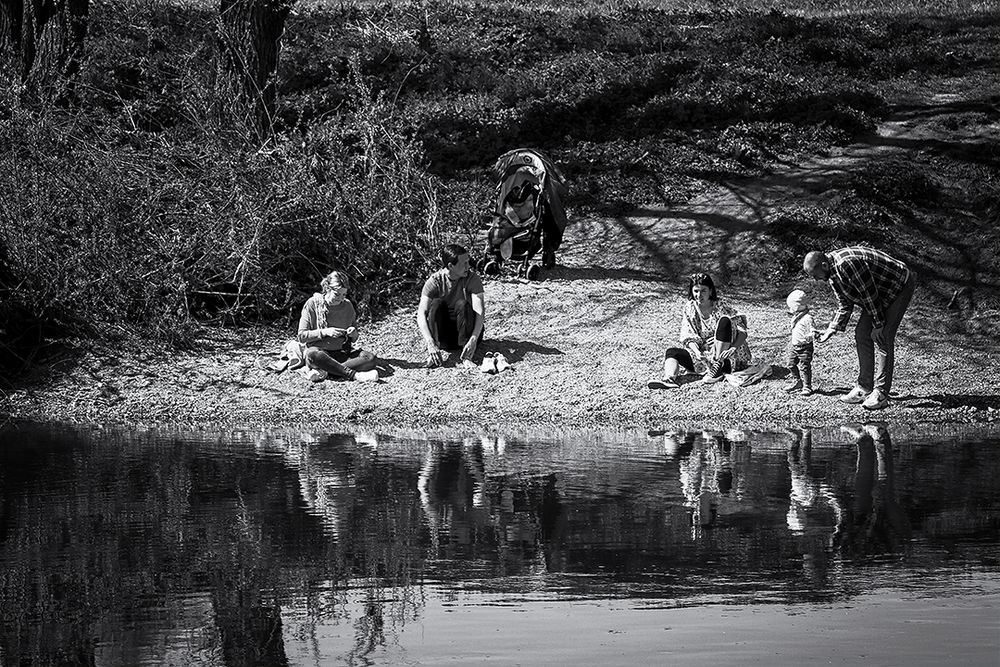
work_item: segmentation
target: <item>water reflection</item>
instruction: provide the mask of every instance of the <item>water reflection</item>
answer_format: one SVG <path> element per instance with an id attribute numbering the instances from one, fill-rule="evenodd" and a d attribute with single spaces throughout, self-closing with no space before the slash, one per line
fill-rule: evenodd
<path id="1" fill-rule="evenodd" d="M 477 434 L 459 440 L 425 436 L 308 433 L 285 429 L 256 432 L 136 432 L 23 427 L 0 431 L 0 664 L 301 664 L 325 657 L 350 663 L 393 662 L 409 659 L 408 626 L 436 627 L 438 609 L 543 604 L 569 600 L 627 600 L 657 608 L 769 600 L 792 604 L 850 598 L 879 587 L 927 585 L 928 572 L 997 572 L 996 548 L 1000 545 L 1000 496 L 995 438 L 956 438 L 911 434 L 896 444 L 883 424 L 765 433 L 730 431 L 666 431 L 652 437 L 611 433 L 529 436 Z"/>
<path id="2" fill-rule="evenodd" d="M 857 559 L 884 554 L 893 554 L 905 549 L 911 534 L 909 522 L 896 497 L 894 482 L 893 448 L 887 427 L 876 425 L 843 427 L 845 431 L 855 438 L 857 454 L 854 481 L 854 498 L 838 525 L 834 541 L 841 556 Z"/>

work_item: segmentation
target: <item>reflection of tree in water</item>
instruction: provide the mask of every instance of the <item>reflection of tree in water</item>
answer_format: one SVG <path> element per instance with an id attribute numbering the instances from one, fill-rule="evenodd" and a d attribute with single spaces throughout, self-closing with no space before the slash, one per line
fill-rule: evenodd
<path id="1" fill-rule="evenodd" d="M 229 664 L 280 665 L 285 663 L 278 599 L 285 584 L 281 568 L 317 558 L 317 531 L 294 512 L 296 481 L 273 460 L 235 456 L 207 445 L 201 450 L 168 438 L 104 433 L 90 440 L 72 433 L 42 430 L 22 433 L 15 446 L 7 439 L 0 451 L 0 468 L 3 472 L 0 557 L 6 576 L 0 580 L 0 610 L 4 617 L 0 651 L 9 660 L 34 664 L 155 663 L 193 663 L 220 656 Z"/>
<path id="2" fill-rule="evenodd" d="M 369 658 L 376 650 L 386 645 L 384 612 L 385 604 L 383 600 L 379 599 L 374 589 L 367 589 L 363 615 L 355 621 L 355 643 L 347 661 L 349 665 L 361 664 L 367 666 L 375 663 Z"/>

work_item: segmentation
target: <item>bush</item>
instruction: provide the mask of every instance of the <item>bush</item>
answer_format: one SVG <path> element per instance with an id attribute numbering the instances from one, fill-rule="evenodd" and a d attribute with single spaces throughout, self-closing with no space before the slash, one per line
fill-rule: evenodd
<path id="1" fill-rule="evenodd" d="M 420 145 L 403 135 L 390 106 L 361 86 L 351 116 L 315 126 L 305 140 L 288 138 L 256 151 L 198 131 L 174 132 L 169 138 L 121 126 L 120 117 L 30 113 L 16 108 L 0 126 L 0 141 L 12 148 L 0 156 L 0 169 L 8 196 L 0 209 L 0 250 L 6 257 L 7 285 L 18 285 L 6 309 L 34 312 L 49 330 L 115 339 L 133 333 L 177 346 L 191 345 L 199 320 L 271 317 L 298 303 L 316 288 L 322 275 L 335 268 L 347 271 L 355 281 L 354 297 L 363 313 L 386 306 L 395 290 L 415 284 L 435 264 L 434 251 L 450 235 L 462 235 L 470 215 L 455 220 L 449 233 L 438 205 L 439 181 L 425 173 Z"/>

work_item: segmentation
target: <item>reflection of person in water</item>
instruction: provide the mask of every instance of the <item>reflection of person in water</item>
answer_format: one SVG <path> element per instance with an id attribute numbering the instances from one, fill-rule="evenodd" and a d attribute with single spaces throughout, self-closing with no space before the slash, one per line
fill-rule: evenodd
<path id="1" fill-rule="evenodd" d="M 848 510 L 835 538 L 836 545 L 842 557 L 858 558 L 897 551 L 909 538 L 911 530 L 908 520 L 895 497 L 892 447 L 889 433 L 885 425 L 865 425 L 861 426 L 846 426 L 841 429 L 856 439 L 857 455 L 853 503 Z"/>
<path id="2" fill-rule="evenodd" d="M 476 550 L 477 557 L 487 557 L 485 550 L 496 548 L 496 564 L 500 574 L 538 574 L 565 569 L 565 554 L 559 546 L 566 519 L 560 499 L 559 481 L 554 473 L 542 475 L 521 473 L 495 474 L 487 479 L 483 452 L 490 451 L 501 460 L 508 445 L 504 439 L 484 436 L 477 441 L 468 438 L 464 443 L 430 443 L 418 478 L 418 488 L 430 531 L 433 556 L 452 557 L 454 547 Z"/>
<path id="3" fill-rule="evenodd" d="M 482 444 L 470 438 L 461 443 L 434 441 L 428 444 L 417 485 L 421 501 L 428 520 L 433 548 L 437 551 L 443 546 L 439 541 L 442 534 L 448 533 L 450 543 L 465 547 L 475 543 L 475 533 L 489 522 L 489 500 L 485 492 L 485 474 Z"/>
<path id="4" fill-rule="evenodd" d="M 308 511 L 321 520 L 325 531 L 333 537 L 338 538 L 349 533 L 352 519 L 351 512 L 359 486 L 359 478 L 365 476 L 371 463 L 371 454 L 377 447 L 377 437 L 371 434 L 317 434 L 302 432 L 287 435 L 284 454 L 285 460 L 297 470 L 299 477 L 299 489 Z"/>
<path id="5" fill-rule="evenodd" d="M 789 429 L 792 440 L 787 453 L 787 458 L 791 481 L 789 499 L 789 509 L 786 515 L 786 525 L 798 538 L 798 543 L 803 555 L 803 568 L 808 578 L 816 583 L 825 583 L 828 561 L 828 550 L 832 545 L 833 536 L 842 519 L 842 508 L 828 482 L 814 478 L 810 466 L 812 442 L 812 429 Z"/>
<path id="6" fill-rule="evenodd" d="M 685 497 L 685 505 L 689 508 L 692 532 L 696 536 L 701 529 L 713 526 L 717 517 L 721 498 L 738 496 L 733 493 L 734 485 L 734 471 L 732 458 L 733 442 L 720 433 L 702 432 L 701 438 L 696 438 L 692 449 L 688 455 L 681 458 L 679 464 L 681 486 Z"/>

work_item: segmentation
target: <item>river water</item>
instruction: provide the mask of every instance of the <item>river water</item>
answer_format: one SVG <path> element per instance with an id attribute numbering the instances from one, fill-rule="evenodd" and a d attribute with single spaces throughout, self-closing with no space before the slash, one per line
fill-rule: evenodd
<path id="1" fill-rule="evenodd" d="M 817 664 L 1000 665 L 1000 437 L 991 432 L 908 428 L 904 433 L 878 426 L 760 433 L 735 430 L 633 433 L 547 431 L 453 435 L 159 429 L 127 430 L 16 424 L 0 429 L 0 665 L 456 665 Z"/>

